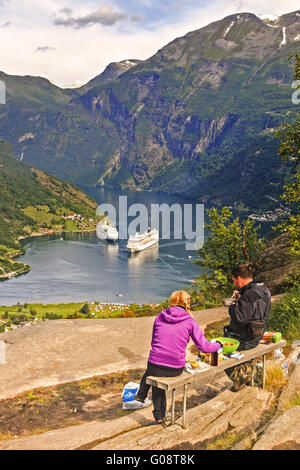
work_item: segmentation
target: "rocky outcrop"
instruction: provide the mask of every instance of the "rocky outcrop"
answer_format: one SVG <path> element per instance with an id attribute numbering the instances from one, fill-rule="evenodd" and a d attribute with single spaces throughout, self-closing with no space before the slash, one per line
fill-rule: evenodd
<path id="1" fill-rule="evenodd" d="M 145 434 L 145 429 L 134 430 L 105 442 L 98 445 L 94 450 L 161 450 L 184 447 L 186 449 L 197 448 L 203 443 L 216 437 L 222 434 L 228 430 L 238 433 L 251 429 L 269 408 L 272 400 L 272 394 L 259 389 L 249 388 L 248 387 L 235 394 L 227 390 L 219 394 L 214 398 L 199 406 L 188 410 L 187 415 L 187 421 L 188 425 L 187 430 L 182 429 L 178 424 L 162 429 L 158 429 L 154 434 L 153 432 Z"/>
<path id="2" fill-rule="evenodd" d="M 283 412 L 292 405 L 294 400 L 300 397 L 300 361 L 297 357 L 297 351 L 294 351 L 294 362 L 292 362 L 290 368 L 288 384 L 287 385 L 282 392 L 279 398 L 277 406 L 277 415 Z M 300 353 L 299 348 L 298 353 Z"/>
<path id="3" fill-rule="evenodd" d="M 300 261 L 295 261 L 289 253 L 288 242 L 288 238 L 287 234 L 283 234 L 269 242 L 264 252 L 260 258 L 256 277 L 257 281 L 266 283 L 272 294 L 278 294 L 283 292 L 287 275 L 293 272 L 300 265 Z"/>
<path id="4" fill-rule="evenodd" d="M 299 424 L 300 420 L 300 406 L 296 406 L 287 410 L 274 420 L 264 433 L 257 443 L 254 445 L 253 450 L 300 450 L 300 428 Z"/>

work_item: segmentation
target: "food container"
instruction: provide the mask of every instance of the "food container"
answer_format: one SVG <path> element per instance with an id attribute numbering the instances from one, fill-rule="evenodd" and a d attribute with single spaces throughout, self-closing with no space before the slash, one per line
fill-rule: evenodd
<path id="1" fill-rule="evenodd" d="M 228 354 L 236 350 L 240 344 L 238 340 L 232 338 L 222 337 L 217 337 L 219 338 L 215 338 L 215 340 L 222 344 L 223 350 L 223 354 Z"/>
<path id="2" fill-rule="evenodd" d="M 280 332 L 272 332 L 266 331 L 263 336 L 262 340 L 265 341 L 270 341 L 276 343 L 280 341 L 281 341 L 282 337 Z"/>

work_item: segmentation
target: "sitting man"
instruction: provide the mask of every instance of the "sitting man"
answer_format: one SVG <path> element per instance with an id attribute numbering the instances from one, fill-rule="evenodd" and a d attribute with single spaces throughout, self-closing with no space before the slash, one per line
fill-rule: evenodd
<path id="1" fill-rule="evenodd" d="M 233 269 L 232 274 L 232 278 L 234 286 L 237 290 L 234 291 L 235 303 L 229 307 L 229 314 L 231 319 L 230 324 L 224 327 L 224 336 L 236 339 L 240 342 L 238 350 L 245 350 L 253 348 L 257 346 L 265 331 L 266 327 L 266 322 L 270 311 L 271 301 L 271 294 L 268 288 L 262 283 L 254 282 L 249 266 L 240 264 Z M 226 373 L 234 382 L 234 388 L 239 389 L 241 385 L 245 385 L 250 381 L 249 374 L 252 370 L 249 363 L 245 363 L 239 366 L 227 370 Z"/>

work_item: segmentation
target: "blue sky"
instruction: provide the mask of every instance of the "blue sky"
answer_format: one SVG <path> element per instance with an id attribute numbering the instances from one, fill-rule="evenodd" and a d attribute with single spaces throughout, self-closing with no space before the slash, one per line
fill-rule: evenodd
<path id="1" fill-rule="evenodd" d="M 156 53 L 162 47 L 174 39 L 233 13 L 248 12 L 259 14 L 281 14 L 297 10 L 299 6 L 298 0 L 264 0 L 226 0 L 103 0 L 0 0 L 0 51 L 1 63 L 0 70 L 10 74 L 23 75 L 27 74 L 44 76 L 54 83 L 62 87 L 79 86 L 103 71 L 110 62 L 128 59 L 146 59 Z"/>

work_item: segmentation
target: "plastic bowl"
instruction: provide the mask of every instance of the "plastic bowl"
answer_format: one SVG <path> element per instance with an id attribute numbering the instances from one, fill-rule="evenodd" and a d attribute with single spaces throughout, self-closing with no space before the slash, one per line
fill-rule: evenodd
<path id="1" fill-rule="evenodd" d="M 235 351 L 238 347 L 240 343 L 238 340 L 232 338 L 222 337 L 217 337 L 219 338 L 215 338 L 215 340 L 221 343 L 223 347 L 223 352 L 224 354 L 228 354 Z M 226 343 L 230 343 L 232 345 L 223 345 Z"/>

